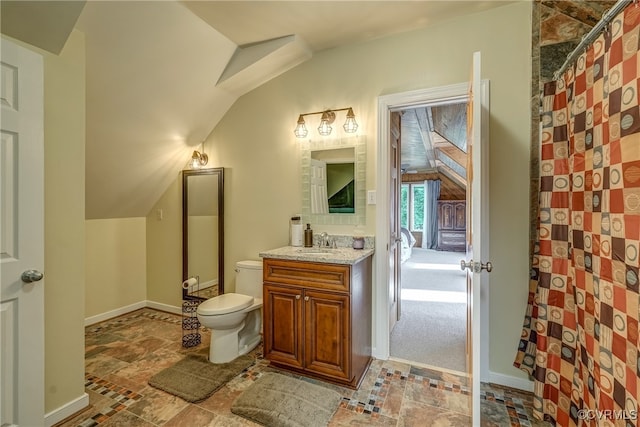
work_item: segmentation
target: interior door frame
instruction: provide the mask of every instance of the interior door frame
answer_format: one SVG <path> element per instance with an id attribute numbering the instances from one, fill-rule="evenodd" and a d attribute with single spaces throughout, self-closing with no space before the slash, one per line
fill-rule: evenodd
<path id="1" fill-rule="evenodd" d="M 396 110 L 424 105 L 441 105 L 468 101 L 469 82 L 457 84 L 390 94 L 378 97 L 378 123 L 377 174 L 376 185 L 377 196 L 376 215 L 375 266 L 374 308 L 376 316 L 373 326 L 373 356 L 379 359 L 387 360 L 390 355 L 389 310 L 389 297 L 387 279 L 389 274 L 388 255 L 389 234 L 390 158 L 389 154 L 390 112 Z M 489 357 L 488 353 L 489 333 L 488 322 L 489 304 L 488 279 L 483 275 L 480 312 L 481 326 L 480 340 L 487 345 L 481 346 L 480 361 L 480 381 L 488 381 L 489 371 Z M 487 112 L 489 80 L 482 80 L 480 101 Z M 484 234 L 488 235 L 488 215 L 485 215 L 487 223 L 481 229 Z M 483 122 L 483 128 L 488 130 L 489 124 Z M 489 120 L 483 114 L 483 121 Z M 488 237 L 484 241 L 488 243 Z"/>

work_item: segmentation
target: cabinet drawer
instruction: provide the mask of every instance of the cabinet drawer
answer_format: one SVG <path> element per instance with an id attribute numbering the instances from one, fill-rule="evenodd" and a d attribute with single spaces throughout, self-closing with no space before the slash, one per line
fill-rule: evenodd
<path id="1" fill-rule="evenodd" d="M 349 292 L 350 288 L 350 265 L 345 265 L 282 260 L 278 259 L 264 259 L 263 278 L 265 282 L 293 285 Z"/>
<path id="2" fill-rule="evenodd" d="M 466 236 L 464 232 L 452 232 L 454 231 L 448 232 L 444 231 L 440 233 L 440 237 L 443 243 L 450 244 L 465 244 L 466 240 Z"/>

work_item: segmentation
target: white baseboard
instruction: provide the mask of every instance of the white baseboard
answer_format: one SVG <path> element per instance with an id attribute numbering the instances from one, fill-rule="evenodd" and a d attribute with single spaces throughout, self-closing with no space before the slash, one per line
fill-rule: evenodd
<path id="1" fill-rule="evenodd" d="M 89 326 L 103 321 L 108 320 L 127 313 L 143 308 L 147 306 L 146 301 L 141 301 L 136 303 L 123 307 L 100 314 L 86 318 L 85 319 L 84 326 Z"/>
<path id="2" fill-rule="evenodd" d="M 147 300 L 136 303 L 87 318 L 85 318 L 84 325 L 88 326 L 120 316 L 134 311 L 146 307 L 179 315 L 182 314 L 182 308 L 162 303 Z"/>
<path id="3" fill-rule="evenodd" d="M 83 395 L 69 402 L 57 409 L 46 414 L 45 415 L 45 426 L 50 427 L 77 413 L 81 411 L 89 406 L 89 397 L 87 393 L 83 393 Z"/>
<path id="4" fill-rule="evenodd" d="M 505 386 L 529 392 L 533 392 L 534 387 L 533 382 L 527 379 L 503 374 L 489 371 L 488 380 L 489 383 Z"/>
<path id="5" fill-rule="evenodd" d="M 175 314 L 181 315 L 182 313 L 182 308 L 162 303 L 147 300 L 146 303 L 146 307 Z"/>

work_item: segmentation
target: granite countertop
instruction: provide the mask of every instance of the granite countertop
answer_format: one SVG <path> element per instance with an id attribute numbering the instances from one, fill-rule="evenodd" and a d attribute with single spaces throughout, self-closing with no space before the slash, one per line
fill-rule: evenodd
<path id="1" fill-rule="evenodd" d="M 343 247 L 333 248 L 328 248 L 310 247 L 312 248 L 285 246 L 280 248 L 264 251 L 259 253 L 260 258 L 270 258 L 290 260 L 340 264 L 348 264 L 353 265 L 374 253 L 373 249 L 357 249 Z"/>

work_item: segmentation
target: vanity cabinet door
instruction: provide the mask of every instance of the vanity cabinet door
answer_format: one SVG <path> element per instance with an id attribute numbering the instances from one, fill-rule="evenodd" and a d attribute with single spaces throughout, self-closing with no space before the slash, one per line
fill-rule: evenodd
<path id="1" fill-rule="evenodd" d="M 303 290 L 270 284 L 264 284 L 263 291 L 264 297 L 263 302 L 264 324 L 264 352 L 267 359 L 296 368 L 303 368 L 303 338 L 301 332 L 303 328 L 302 300 Z"/>
<path id="2" fill-rule="evenodd" d="M 348 295 L 344 294 L 321 292 L 307 289 L 304 293 L 305 341 L 305 367 L 308 371 L 342 380 L 351 380 L 350 357 L 351 350 L 350 337 L 350 299 Z"/>

